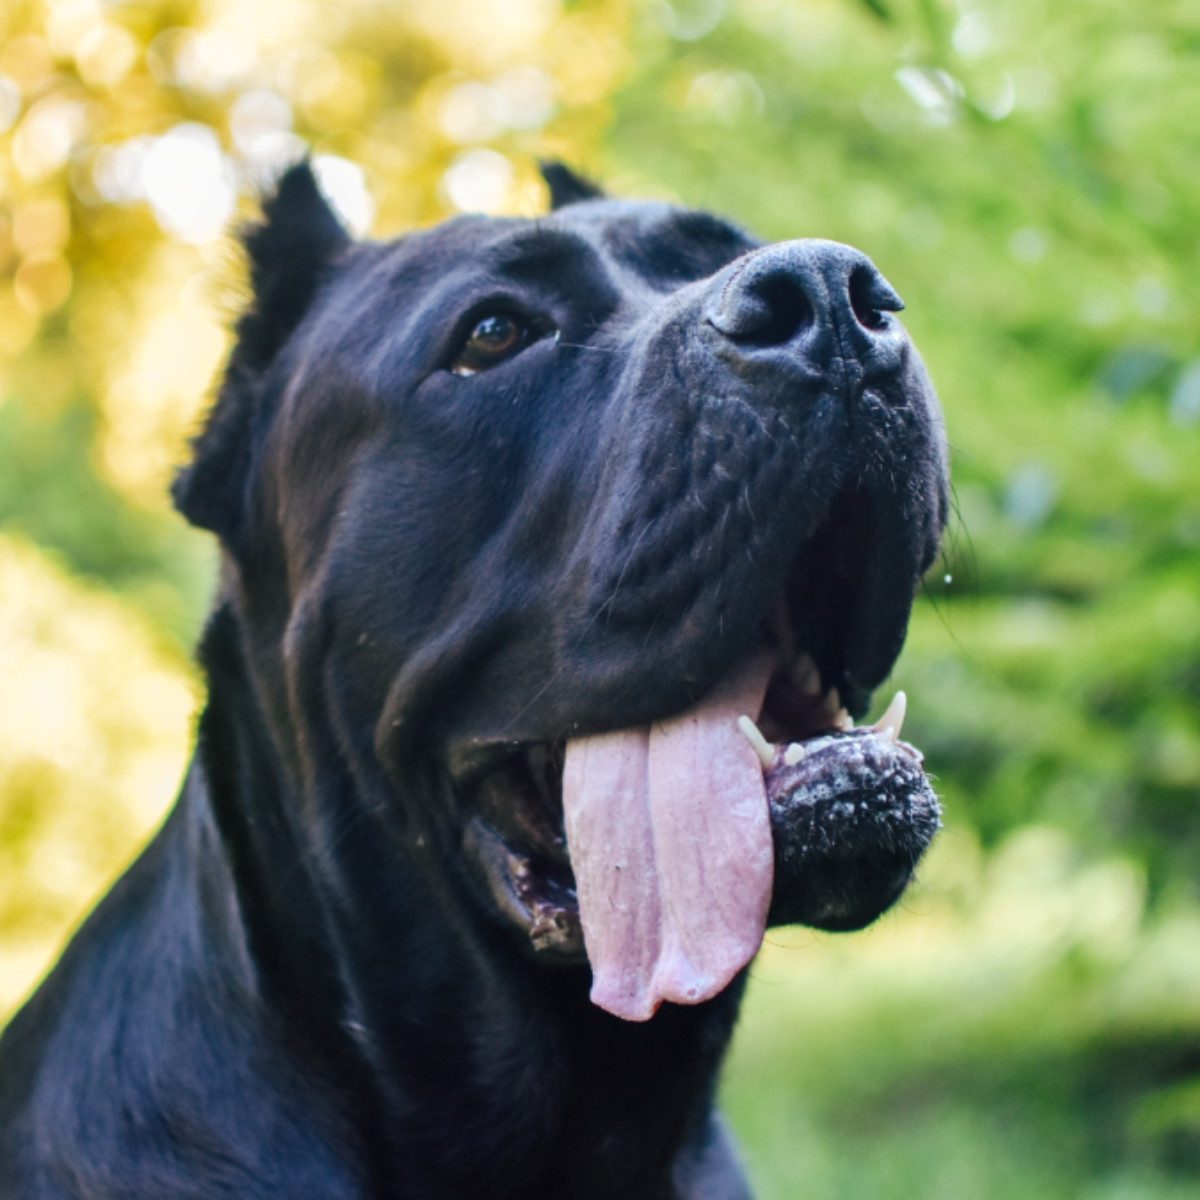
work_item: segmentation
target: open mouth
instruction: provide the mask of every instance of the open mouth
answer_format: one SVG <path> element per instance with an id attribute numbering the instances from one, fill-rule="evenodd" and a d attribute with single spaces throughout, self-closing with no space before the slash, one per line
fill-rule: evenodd
<path id="1" fill-rule="evenodd" d="M 768 919 L 842 930 L 867 925 L 896 900 L 938 824 L 937 807 L 914 749 L 898 740 L 905 705 L 901 694 L 875 726 L 855 731 L 849 705 L 861 713 L 870 695 L 845 672 L 864 613 L 856 601 L 873 556 L 867 505 L 852 496 L 806 543 L 762 619 L 749 648 L 694 709 L 647 728 L 518 746 L 458 788 L 468 812 L 466 846 L 483 868 L 494 904 L 520 928 L 543 958 L 592 962 L 596 1003 L 629 1019 L 646 1019 L 663 998 L 693 1004 L 718 992 L 755 952 Z M 670 774 L 665 801 L 653 780 Z"/>
<path id="2" fill-rule="evenodd" d="M 522 746 L 476 781 L 469 790 L 467 801 L 472 814 L 467 835 L 473 851 L 485 861 L 491 881 L 493 898 L 508 915 L 527 928 L 534 949 L 573 956 L 584 950 L 576 887 L 564 826 L 563 777 L 567 740 Z M 824 688 L 811 656 L 804 652 L 789 660 L 782 655 L 768 685 L 764 706 L 757 719 L 741 713 L 737 728 L 760 760 L 765 774 L 798 764 L 807 752 L 806 743 L 828 740 L 829 735 L 854 731 L 854 722 L 841 703 L 837 688 Z M 899 692 L 886 714 L 865 731 L 896 744 L 904 714 L 904 694 Z"/>

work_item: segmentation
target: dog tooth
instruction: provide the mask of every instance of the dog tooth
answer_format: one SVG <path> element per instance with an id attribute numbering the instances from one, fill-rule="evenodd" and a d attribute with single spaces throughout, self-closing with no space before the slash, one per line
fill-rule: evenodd
<path id="1" fill-rule="evenodd" d="M 765 769 L 770 769 L 774 759 L 774 751 L 752 719 L 745 715 L 737 718 L 737 726 L 755 751 Z"/>
<path id="2" fill-rule="evenodd" d="M 840 729 L 847 732 L 854 730 L 854 722 L 847 709 L 843 708 L 839 709 L 837 716 L 837 724 Z"/>
<path id="3" fill-rule="evenodd" d="M 819 671 L 813 659 L 808 653 L 804 652 L 795 660 L 790 672 L 793 683 L 807 696 L 818 696 L 821 691 L 821 684 Z"/>
<path id="4" fill-rule="evenodd" d="M 896 735 L 894 727 L 890 725 L 880 731 L 874 731 L 877 738 L 883 741 L 894 743 L 896 742 Z"/>
<path id="5" fill-rule="evenodd" d="M 790 743 L 785 751 L 783 761 L 786 766 L 793 766 L 800 762 L 805 754 L 805 748 L 799 743 Z"/>
<path id="6" fill-rule="evenodd" d="M 907 701 L 905 692 L 898 691 L 883 715 L 871 728 L 872 732 L 881 733 L 890 727 L 892 732 L 890 740 L 894 741 L 899 738 L 906 712 Z"/>

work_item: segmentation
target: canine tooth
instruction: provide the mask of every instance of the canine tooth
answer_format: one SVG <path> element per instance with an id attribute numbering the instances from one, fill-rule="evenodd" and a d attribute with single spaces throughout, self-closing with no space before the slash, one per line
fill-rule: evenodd
<path id="1" fill-rule="evenodd" d="M 880 740 L 894 743 L 896 740 L 895 728 L 890 725 L 881 731 L 876 731 L 876 735 Z"/>
<path id="2" fill-rule="evenodd" d="M 906 712 L 907 701 L 905 692 L 898 691 L 883 715 L 871 728 L 872 732 L 881 734 L 890 727 L 892 736 L 888 740 L 896 741 L 899 737 Z"/>
<path id="3" fill-rule="evenodd" d="M 805 754 L 805 748 L 799 743 L 790 743 L 785 751 L 783 761 L 786 766 L 794 766 L 802 760 Z"/>
<path id="4" fill-rule="evenodd" d="M 840 729 L 847 732 L 853 731 L 854 727 L 853 719 L 844 707 L 839 709 L 837 716 L 837 724 Z"/>
<path id="5" fill-rule="evenodd" d="M 816 696 L 820 694 L 820 674 L 815 662 L 806 651 L 795 660 L 790 672 L 793 683 L 807 696 Z"/>
<path id="6" fill-rule="evenodd" d="M 737 726 L 755 751 L 765 769 L 769 769 L 773 765 L 774 754 L 772 748 L 752 719 L 745 715 L 737 718 Z"/>

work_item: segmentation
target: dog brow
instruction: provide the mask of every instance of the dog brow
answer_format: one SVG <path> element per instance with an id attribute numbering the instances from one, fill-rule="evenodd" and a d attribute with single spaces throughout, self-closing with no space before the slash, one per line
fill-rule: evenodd
<path id="1" fill-rule="evenodd" d="M 540 276 L 543 272 L 585 259 L 598 264 L 600 256 L 587 239 L 574 232 L 539 224 L 520 231 L 497 247 L 496 265 L 507 272 L 519 276 Z"/>

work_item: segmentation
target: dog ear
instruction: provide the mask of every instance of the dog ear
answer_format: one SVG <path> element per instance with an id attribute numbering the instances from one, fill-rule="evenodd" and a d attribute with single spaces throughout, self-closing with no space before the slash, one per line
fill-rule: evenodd
<path id="1" fill-rule="evenodd" d="M 265 366 L 274 358 L 310 306 L 332 260 L 351 242 L 349 237 L 320 190 L 310 163 L 306 160 L 290 168 L 280 179 L 273 194 L 263 203 L 263 220 L 246 228 L 241 235 L 249 262 L 252 304 L 237 326 L 237 351 L 247 364 Z"/>
<path id="2" fill-rule="evenodd" d="M 236 338 L 218 397 L 200 435 L 193 441 L 193 463 L 178 474 L 171 489 L 177 509 L 193 524 L 215 532 L 236 550 L 242 523 L 242 495 L 249 473 L 254 435 L 262 426 L 261 376 L 288 341 L 312 303 L 334 260 L 352 242 L 320 191 L 310 164 L 306 161 L 289 168 L 263 205 L 262 220 L 245 228 L 241 236 L 247 255 L 252 296 L 248 309 L 236 325 Z"/>
<path id="3" fill-rule="evenodd" d="M 604 198 L 605 194 L 599 187 L 575 173 L 563 163 L 555 161 L 541 161 L 539 165 L 542 176 L 549 189 L 550 195 L 550 207 L 552 211 L 574 203 Z"/>

